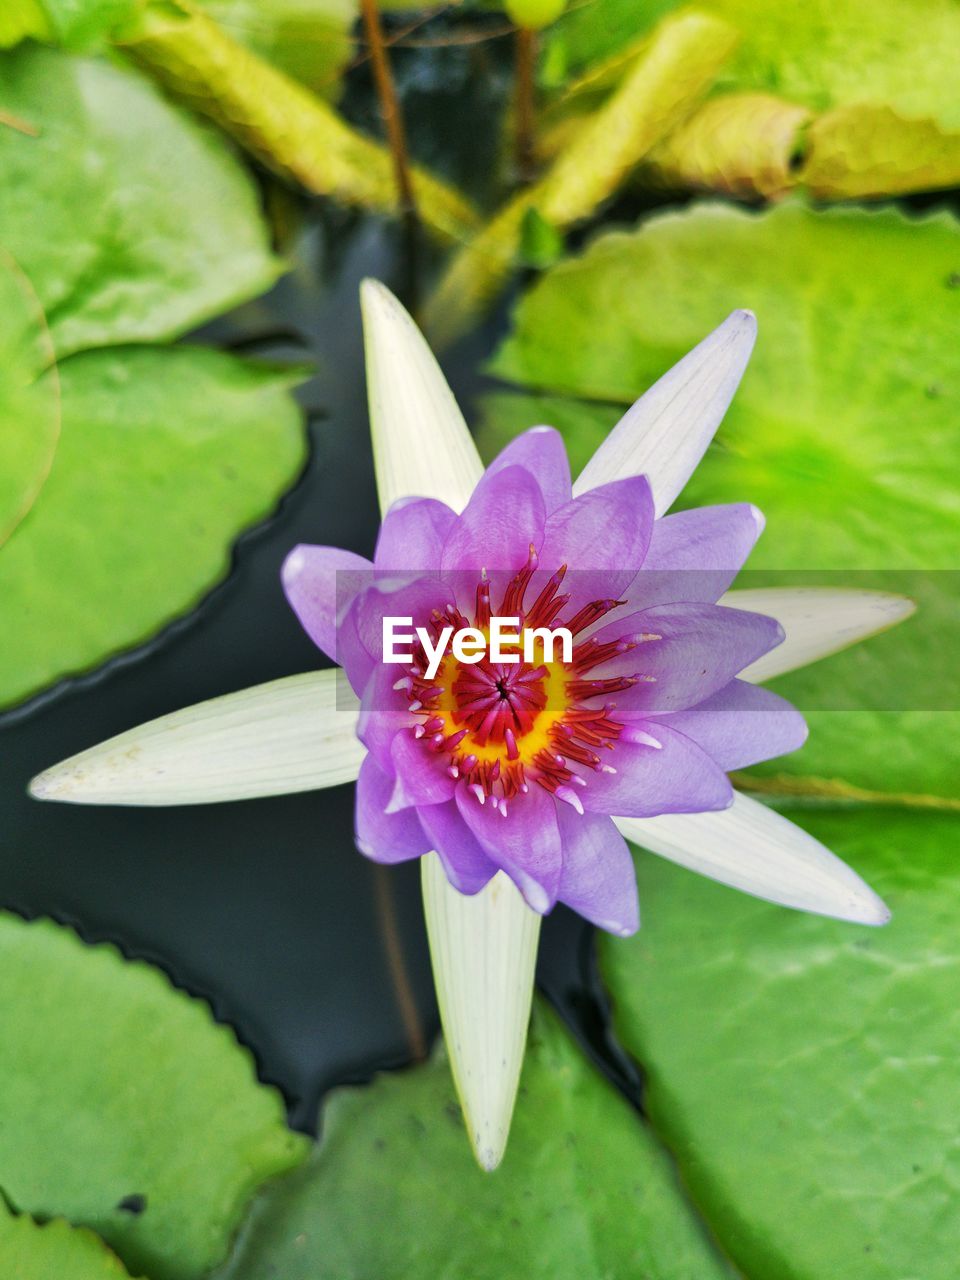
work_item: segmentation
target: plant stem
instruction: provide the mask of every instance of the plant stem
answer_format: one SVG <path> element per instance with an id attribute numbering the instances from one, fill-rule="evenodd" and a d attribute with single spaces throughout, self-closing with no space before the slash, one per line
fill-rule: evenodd
<path id="1" fill-rule="evenodd" d="M 216 122 L 271 171 L 313 193 L 367 209 L 393 213 L 399 205 L 390 150 L 352 128 L 333 107 L 233 39 L 209 17 L 185 0 L 166 0 L 163 7 L 146 6 L 118 39 L 121 50 L 161 81 L 167 91 Z M 471 204 L 442 180 L 412 165 L 410 171 L 421 223 L 444 239 L 460 243 L 470 237 L 479 221 Z"/>
<path id="2" fill-rule="evenodd" d="M 804 800 L 818 802 L 882 805 L 949 812 L 960 812 L 960 798 L 908 792 L 887 792 L 863 788 L 839 779 L 831 779 L 802 775 L 792 776 L 783 774 L 764 776 L 735 772 L 730 776 L 737 789 L 753 795 L 766 796 L 775 801 Z"/>
<path id="3" fill-rule="evenodd" d="M 373 69 L 374 78 L 394 167 L 398 201 L 403 212 L 407 214 L 416 214 L 416 206 L 403 120 L 384 42 L 377 0 L 361 0 L 361 11 Z"/>
<path id="4" fill-rule="evenodd" d="M 384 865 L 374 865 L 373 870 L 376 907 L 380 925 L 380 929 L 392 985 L 412 1058 L 416 1061 L 423 1061 L 427 1055 L 427 1046 L 405 961 L 397 920 L 389 870 Z"/>
<path id="5" fill-rule="evenodd" d="M 39 136 L 39 129 L 23 120 L 5 111 L 0 111 L 0 126 L 5 126 L 28 136 L 35 137 Z"/>
<path id="6" fill-rule="evenodd" d="M 695 109 L 737 43 L 737 32 L 727 23 L 711 15 L 691 11 L 671 15 L 660 24 L 628 66 L 620 82 L 601 107 L 586 117 L 543 175 L 532 185 L 514 195 L 452 260 L 422 310 L 423 326 L 435 349 L 454 341 L 475 322 L 514 268 L 526 213 L 531 207 L 560 232 L 587 217 L 620 186 L 637 163 Z"/>
<path id="7" fill-rule="evenodd" d="M 533 180 L 535 159 L 535 112 L 534 73 L 537 37 L 533 30 L 521 27 L 516 32 L 516 119 L 515 152 L 517 172 L 521 182 L 528 183 Z"/>

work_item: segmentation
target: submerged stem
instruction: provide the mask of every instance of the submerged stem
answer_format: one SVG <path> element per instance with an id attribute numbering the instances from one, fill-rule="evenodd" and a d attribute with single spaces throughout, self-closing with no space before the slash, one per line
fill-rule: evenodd
<path id="1" fill-rule="evenodd" d="M 737 42 L 737 32 L 721 19 L 691 11 L 670 16 L 659 25 L 609 98 L 580 125 L 541 178 L 502 207 L 476 236 L 453 258 L 424 308 L 423 324 L 435 347 L 453 341 L 471 326 L 497 292 L 515 265 L 527 214 L 531 208 L 560 232 L 588 216 L 619 187 L 636 164 L 691 111 L 705 94 Z"/>
<path id="2" fill-rule="evenodd" d="M 361 0 L 361 11 L 370 54 L 376 88 L 393 163 L 398 199 L 402 212 L 409 214 L 417 212 L 403 119 L 385 45 L 377 0 Z"/>
<path id="3" fill-rule="evenodd" d="M 368 209 L 393 213 L 398 205 L 393 159 L 387 148 L 358 132 L 331 106 L 235 40 L 188 0 L 167 0 L 162 8 L 145 7 L 116 40 L 124 52 L 155 76 L 170 93 L 213 120 L 270 170 L 312 192 Z M 407 176 L 416 194 L 417 209 L 424 225 L 444 238 L 462 243 L 476 226 L 476 214 L 470 203 L 440 179 L 410 165 Z"/>
<path id="4" fill-rule="evenodd" d="M 415 1061 L 423 1061 L 427 1055 L 427 1045 L 408 973 L 398 926 L 389 869 L 385 866 L 375 865 L 373 869 L 376 907 L 381 934 L 393 988 L 411 1055 Z"/>
<path id="5" fill-rule="evenodd" d="M 535 129 L 536 125 L 534 76 L 537 36 L 533 30 L 519 26 L 516 35 L 516 113 L 515 156 L 518 175 L 521 182 L 528 183 L 533 179 L 535 160 Z"/>

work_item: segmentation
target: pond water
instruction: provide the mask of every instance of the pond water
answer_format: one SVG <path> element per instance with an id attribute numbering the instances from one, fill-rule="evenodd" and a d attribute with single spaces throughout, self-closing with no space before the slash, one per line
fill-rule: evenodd
<path id="1" fill-rule="evenodd" d="M 417 1043 L 401 1015 L 384 932 L 396 928 L 405 979 L 412 989 L 421 1035 L 429 1044 L 438 1028 L 415 863 L 380 871 L 356 852 L 352 834 L 353 788 L 226 805 L 152 810 L 40 805 L 26 796 L 26 783 L 40 768 L 137 723 L 200 700 L 316 666 L 320 658 L 284 601 L 278 572 L 284 556 L 297 541 L 335 544 L 370 554 L 378 522 L 367 420 L 357 285 L 366 274 L 384 279 L 410 306 L 431 263 L 431 250 L 398 224 L 302 204 L 272 188 L 272 207 L 286 228 L 282 245 L 293 266 L 271 293 L 194 336 L 269 357 L 312 361 L 317 373 L 299 391 L 308 418 L 312 448 L 306 471 L 272 520 L 240 539 L 230 577 L 192 613 L 145 646 L 0 718 L 0 807 L 4 825 L 1 905 L 30 917 L 44 915 L 72 925 L 89 941 L 107 940 L 162 967 L 180 987 L 205 998 L 255 1052 L 261 1076 L 284 1090 L 293 1125 L 311 1129 L 325 1090 L 411 1061 Z M 475 189 L 492 163 L 494 131 L 461 128 L 470 99 L 487 113 L 500 109 L 508 80 L 502 55 L 486 49 L 445 57 L 443 81 L 434 74 L 436 55 L 428 49 L 402 53 L 396 69 L 408 103 L 415 152 Z M 632 1068 L 606 1042 L 603 995 L 593 976 L 590 930 L 562 907 L 547 921 L 540 958 L 540 983 L 608 1071 L 636 1097 Z M 484 380 L 478 371 L 505 324 L 508 303 L 443 362 L 466 413 Z M 370 89 L 355 77 L 348 105 L 355 120 L 370 124 Z"/>

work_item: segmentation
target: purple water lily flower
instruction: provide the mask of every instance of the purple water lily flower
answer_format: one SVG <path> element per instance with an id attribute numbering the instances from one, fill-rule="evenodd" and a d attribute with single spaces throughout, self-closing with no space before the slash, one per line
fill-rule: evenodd
<path id="1" fill-rule="evenodd" d="M 463 894 L 477 894 L 500 869 L 509 875 L 534 910 L 545 914 L 560 900 L 605 929 L 629 935 L 639 924 L 634 862 L 613 817 L 642 818 L 725 809 L 734 801 L 727 772 L 793 750 L 807 735 L 802 717 L 780 697 L 736 677 L 782 641 L 785 632 L 775 619 L 716 603 L 753 547 L 764 522 L 750 505 L 705 508 L 656 519 L 652 490 L 645 475 L 616 480 L 574 497 L 564 444 L 556 431 L 539 426 L 512 442 L 483 474 L 462 514 L 431 498 L 398 501 L 384 517 L 372 563 L 335 547 L 298 546 L 283 567 L 286 594 L 311 638 L 344 670 L 361 703 L 358 734 L 368 750 L 356 784 L 356 839 L 361 852 L 380 862 L 396 862 L 436 851 L 452 884 Z M 408 670 L 382 661 L 383 618 L 407 615 L 438 639 L 444 626 L 488 628 L 491 615 L 520 618 L 522 630 L 566 626 L 574 641 L 569 660 L 462 664 L 449 652 L 432 679 L 422 647 Z"/>
<path id="2" fill-rule="evenodd" d="M 649 389 L 608 436 L 572 486 L 560 438 L 546 427 L 519 436 L 484 473 L 466 424 L 434 357 L 405 310 L 382 285 L 368 280 L 362 290 L 372 442 L 383 521 L 373 561 L 329 548 L 299 547 L 283 570 L 288 595 L 314 641 L 346 670 L 315 670 L 233 693 L 159 718 L 82 752 L 37 776 L 29 788 L 37 798 L 78 803 L 182 805 L 284 794 L 357 781 L 357 841 L 365 853 L 385 863 L 421 857 L 423 900 L 441 1020 L 473 1151 L 484 1169 L 495 1168 L 505 1149 L 523 1056 L 542 913 L 559 899 L 614 932 L 630 933 L 637 925 L 636 891 L 625 839 L 691 869 L 772 902 L 864 924 L 882 924 L 890 913 L 861 878 L 807 832 L 745 794 L 731 790 L 726 772 L 798 747 L 806 731 L 798 713 L 757 683 L 817 660 L 905 619 L 913 604 L 881 592 L 811 588 L 725 590 L 762 530 L 759 514 L 747 504 L 666 515 L 708 446 L 738 385 L 754 342 L 754 317 L 737 311 Z M 383 662 L 383 617 L 411 617 L 432 647 L 443 620 L 483 625 L 492 611 L 574 631 L 569 654 L 536 653 L 522 663 L 452 663 L 448 654 L 433 675 L 417 652 L 406 669 Z"/>

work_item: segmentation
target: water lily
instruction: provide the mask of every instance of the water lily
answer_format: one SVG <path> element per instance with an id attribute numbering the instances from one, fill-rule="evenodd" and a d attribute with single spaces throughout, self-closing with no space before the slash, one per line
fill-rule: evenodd
<path id="1" fill-rule="evenodd" d="M 761 515 L 747 504 L 665 514 L 709 445 L 743 373 L 756 335 L 753 315 L 737 311 L 635 403 L 573 484 L 558 433 L 544 426 L 520 435 L 484 472 L 460 411 L 429 349 L 406 312 L 383 286 L 368 280 L 362 290 L 372 437 L 383 520 L 373 562 L 331 547 L 295 547 L 283 568 L 286 593 L 309 635 L 347 674 L 326 670 L 273 682 L 166 716 L 75 756 L 33 780 L 34 796 L 78 803 L 186 804 L 286 793 L 357 780 L 356 824 L 358 848 L 380 862 L 422 858 L 424 904 L 445 1038 L 474 1151 L 484 1168 L 494 1168 L 504 1152 L 524 1048 L 541 916 L 561 900 L 603 928 L 626 935 L 639 925 L 633 865 L 624 837 L 712 878 L 785 905 L 875 926 L 889 918 L 885 906 L 850 868 L 788 820 L 731 788 L 727 772 L 799 747 L 807 730 L 798 712 L 756 682 L 820 658 L 907 617 L 911 602 L 876 592 L 812 590 L 727 591 L 763 528 Z M 487 629 L 492 614 L 519 617 L 521 627 L 566 625 L 575 642 L 566 659 L 461 664 L 448 653 L 431 676 L 419 653 L 407 669 L 382 661 L 383 619 L 402 616 L 438 635 L 448 623 Z"/>

